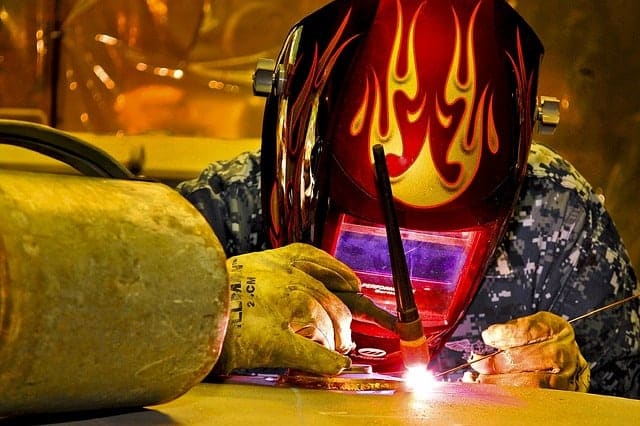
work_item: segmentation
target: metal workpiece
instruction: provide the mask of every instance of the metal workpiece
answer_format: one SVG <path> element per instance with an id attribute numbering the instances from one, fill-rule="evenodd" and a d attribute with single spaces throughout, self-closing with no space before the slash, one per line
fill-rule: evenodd
<path id="1" fill-rule="evenodd" d="M 392 391 L 368 392 L 336 392 L 271 385 L 249 385 L 231 381 L 222 385 L 199 385 L 183 397 L 171 403 L 157 407 L 151 407 L 150 411 L 134 416 L 123 416 L 123 420 L 132 419 L 142 421 L 152 415 L 165 417 L 166 424 L 195 424 L 215 421 L 219 424 L 254 424 L 261 419 L 269 419 L 273 424 L 300 425 L 400 425 L 404 426 L 430 424 L 439 425 L 462 424 L 520 425 L 615 424 L 635 424 L 640 407 L 640 401 L 574 392 L 489 385 L 454 383 L 443 383 L 423 393 Z"/>
<path id="2" fill-rule="evenodd" d="M 353 364 L 350 368 L 343 371 L 339 374 L 334 376 L 323 376 L 311 374 L 299 371 L 290 371 L 286 374 L 274 378 L 278 384 L 282 385 L 308 389 L 329 390 L 351 392 L 375 392 L 395 390 L 400 391 L 406 390 L 405 380 L 400 377 L 386 375 L 373 372 L 371 366 L 366 364 Z M 243 380 L 244 379 L 235 377 L 230 380 Z"/>
<path id="3" fill-rule="evenodd" d="M 405 426 L 430 424 L 437 425 L 552 425 L 629 425 L 637 423 L 637 414 L 640 410 L 640 401 L 636 400 L 575 392 L 464 383 L 441 383 L 422 393 L 389 390 L 356 392 L 310 389 L 281 384 L 275 376 L 230 377 L 223 383 L 197 385 L 181 397 L 168 403 L 128 412 L 99 412 L 92 418 L 86 414 L 55 417 L 57 424 L 85 426 L 97 425 L 101 426 L 131 424 L 196 425 L 220 424 L 225 425 L 248 425 L 268 423 L 278 425 L 334 425 L 355 426 L 392 425 Z"/>

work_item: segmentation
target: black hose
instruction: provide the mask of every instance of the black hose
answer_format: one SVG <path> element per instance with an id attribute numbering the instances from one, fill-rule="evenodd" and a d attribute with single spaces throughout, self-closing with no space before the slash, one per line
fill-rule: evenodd
<path id="1" fill-rule="evenodd" d="M 25 148 L 53 158 L 67 164 L 86 176 L 115 178 L 131 180 L 138 178 L 123 165 L 104 151 L 72 135 L 49 126 L 17 120 L 0 119 L 0 143 Z"/>

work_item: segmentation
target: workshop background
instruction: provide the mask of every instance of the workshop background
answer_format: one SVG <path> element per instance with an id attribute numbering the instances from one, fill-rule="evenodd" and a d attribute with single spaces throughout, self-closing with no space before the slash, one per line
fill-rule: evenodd
<path id="1" fill-rule="evenodd" d="M 58 0 L 0 0 L 0 118 L 14 118 L 47 124 L 74 133 L 104 149 L 134 170 L 160 179 L 177 180 L 191 177 L 212 160 L 226 158 L 258 145 L 264 99 L 252 96 L 251 77 L 257 58 L 276 56 L 289 29 L 296 21 L 328 1 L 310 0 Z M 574 164 L 604 198 L 636 266 L 640 268 L 639 189 L 640 171 L 640 52 L 640 3 L 633 0 L 596 1 L 592 0 L 520 0 L 511 2 L 537 32 L 547 49 L 542 66 L 539 95 L 557 96 L 561 101 L 561 121 L 555 135 L 535 138 L 560 152 Z M 13 147 L 0 146 L 0 166 L 68 172 L 63 166 Z"/>

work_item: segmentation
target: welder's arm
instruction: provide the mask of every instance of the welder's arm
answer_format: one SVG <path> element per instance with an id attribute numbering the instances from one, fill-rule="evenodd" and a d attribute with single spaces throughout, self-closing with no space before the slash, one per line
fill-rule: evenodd
<path id="1" fill-rule="evenodd" d="M 350 328 L 352 317 L 348 308 L 331 292 L 350 293 L 359 291 L 360 282 L 353 272 L 345 265 L 323 251 L 309 245 L 297 243 L 280 248 L 231 257 L 226 261 L 230 280 L 231 306 L 229 322 L 220 358 L 213 373 L 226 374 L 237 368 L 291 368 L 319 374 L 335 374 L 350 366 L 350 360 L 346 355 L 353 347 Z"/>
<path id="2" fill-rule="evenodd" d="M 492 325 L 481 334 L 485 343 L 503 351 L 496 355 L 477 362 L 471 365 L 478 372 L 475 382 L 518 386 L 548 388 L 587 392 L 590 380 L 590 367 L 583 357 L 575 340 L 573 328 L 566 320 L 549 312 L 539 312 L 532 315 L 515 319 L 503 324 Z"/>
<path id="3" fill-rule="evenodd" d="M 262 153 L 258 150 L 251 152 L 245 152 L 229 160 L 214 162 L 208 165 L 196 178 L 182 182 L 176 186 L 177 191 L 196 207 L 205 218 L 212 228 L 220 241 L 227 256 L 232 256 L 266 249 L 266 235 L 263 228 L 261 213 L 260 172 L 260 157 Z"/>

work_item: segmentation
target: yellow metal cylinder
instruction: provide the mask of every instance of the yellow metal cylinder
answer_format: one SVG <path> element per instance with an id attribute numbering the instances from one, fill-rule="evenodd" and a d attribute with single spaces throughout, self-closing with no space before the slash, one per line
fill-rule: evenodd
<path id="1" fill-rule="evenodd" d="M 212 230 L 198 211 L 170 187 L 157 183 L 5 171 L 0 171 L 0 415 L 148 405 L 170 400 L 187 391 L 205 376 L 218 358 L 226 326 L 229 295 L 224 253 Z"/>

